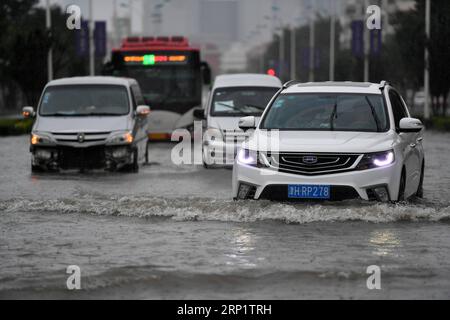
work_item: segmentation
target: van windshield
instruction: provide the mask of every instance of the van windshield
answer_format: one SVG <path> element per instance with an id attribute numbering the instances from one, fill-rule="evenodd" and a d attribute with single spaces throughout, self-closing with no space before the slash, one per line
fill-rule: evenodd
<path id="1" fill-rule="evenodd" d="M 44 93 L 38 113 L 43 116 L 117 116 L 129 114 L 129 102 L 127 90 L 125 86 L 113 85 L 69 85 L 65 86 L 58 86 L 48 87 Z"/>
<path id="2" fill-rule="evenodd" d="M 279 89 L 280 88 L 266 87 L 233 87 L 229 88 L 220 88 L 214 91 L 211 112 L 211 116 L 224 117 L 239 117 L 248 115 L 257 116 L 261 115 L 272 98 Z"/>
<path id="3" fill-rule="evenodd" d="M 284 94 L 279 96 L 270 108 L 262 123 L 261 129 L 295 130 L 302 131 L 347 131 L 370 132 L 384 132 L 388 130 L 388 118 L 386 109 L 382 95 L 370 94 L 349 94 L 345 93 L 341 94 L 313 93 L 315 94 Z"/>

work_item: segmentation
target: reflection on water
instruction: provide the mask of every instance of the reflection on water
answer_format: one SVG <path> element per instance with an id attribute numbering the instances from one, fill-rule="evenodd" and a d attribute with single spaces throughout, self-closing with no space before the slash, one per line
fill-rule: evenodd
<path id="1" fill-rule="evenodd" d="M 254 268 L 258 265 L 253 261 L 249 259 L 255 259 L 255 255 L 251 253 L 255 250 L 254 246 L 256 242 L 255 236 L 252 232 L 245 228 L 237 228 L 232 231 L 233 238 L 231 240 L 232 247 L 230 248 L 231 252 L 224 255 L 228 258 L 226 264 L 232 266 L 236 266 L 246 268 Z"/>
<path id="2" fill-rule="evenodd" d="M 372 254 L 379 256 L 392 256 L 399 257 L 398 251 L 402 246 L 401 240 L 400 240 L 395 233 L 390 230 L 386 229 L 381 229 L 383 230 L 378 230 L 374 231 L 370 234 L 369 241 L 369 246 L 373 249 Z"/>

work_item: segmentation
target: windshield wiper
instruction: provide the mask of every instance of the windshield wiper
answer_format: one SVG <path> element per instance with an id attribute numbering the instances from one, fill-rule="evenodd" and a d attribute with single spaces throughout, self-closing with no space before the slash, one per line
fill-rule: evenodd
<path id="1" fill-rule="evenodd" d="M 244 111 L 243 108 L 238 108 L 240 107 L 233 106 L 220 102 L 216 102 L 216 103 L 221 105 L 222 106 L 226 107 L 232 110 L 240 112 L 245 115 L 249 115 L 250 113 Z"/>
<path id="2" fill-rule="evenodd" d="M 371 109 L 372 114 L 376 123 L 377 128 L 377 132 L 380 132 L 381 130 L 380 122 L 375 110 L 374 106 L 373 105 L 368 97 L 369 96 L 365 96 L 365 98 Z"/>
<path id="3" fill-rule="evenodd" d="M 266 108 L 264 107 L 259 106 L 255 105 L 247 104 L 244 106 L 254 108 L 259 110 L 263 110 Z"/>
<path id="4" fill-rule="evenodd" d="M 334 131 L 334 121 L 336 117 L 337 119 L 337 107 L 338 105 L 337 100 L 335 104 L 334 103 L 333 111 L 330 117 L 330 130 L 333 131 Z"/>

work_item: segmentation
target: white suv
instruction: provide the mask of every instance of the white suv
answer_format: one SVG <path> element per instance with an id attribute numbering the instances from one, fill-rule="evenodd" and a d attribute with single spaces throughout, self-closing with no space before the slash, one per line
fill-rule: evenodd
<path id="1" fill-rule="evenodd" d="M 240 128 L 245 130 L 256 129 L 249 140 L 244 143 L 235 160 L 233 172 L 233 198 L 238 199 L 260 199 L 283 200 L 318 199 L 333 201 L 358 198 L 366 200 L 389 201 L 402 201 L 414 196 L 423 197 L 424 158 L 422 124 L 418 119 L 411 118 L 405 102 L 399 93 L 385 81 L 379 84 L 342 82 L 308 83 L 301 84 L 293 81 L 284 85 L 282 90 L 273 98 L 258 125 L 254 117 L 245 117 L 240 120 Z"/>

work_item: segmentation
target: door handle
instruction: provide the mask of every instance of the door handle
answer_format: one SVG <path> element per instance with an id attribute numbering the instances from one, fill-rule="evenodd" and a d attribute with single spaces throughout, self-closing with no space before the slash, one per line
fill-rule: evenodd
<path id="1" fill-rule="evenodd" d="M 417 139 L 417 142 L 422 142 L 423 141 L 423 137 L 421 137 Z"/>
<path id="2" fill-rule="evenodd" d="M 412 148 L 414 148 L 418 145 L 414 143 L 410 144 L 411 149 Z"/>

